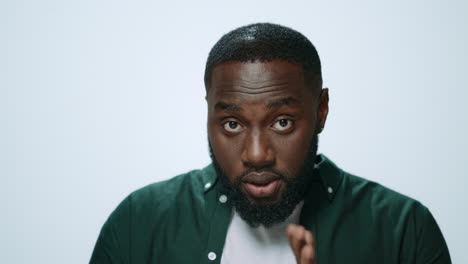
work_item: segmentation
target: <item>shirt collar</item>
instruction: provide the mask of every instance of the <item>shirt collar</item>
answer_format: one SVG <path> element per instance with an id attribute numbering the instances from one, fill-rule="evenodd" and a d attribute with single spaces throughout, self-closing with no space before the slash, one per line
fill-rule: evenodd
<path id="1" fill-rule="evenodd" d="M 202 186 L 204 193 L 206 193 L 214 188 L 218 181 L 218 176 L 217 178 L 216 172 L 212 163 L 202 169 Z"/>
<path id="2" fill-rule="evenodd" d="M 322 154 L 319 154 L 314 165 L 314 173 L 318 175 L 322 185 L 323 190 L 324 190 L 329 201 L 332 202 L 332 201 L 339 189 L 340 184 L 343 177 L 343 171 L 334 164 L 329 158 Z"/>

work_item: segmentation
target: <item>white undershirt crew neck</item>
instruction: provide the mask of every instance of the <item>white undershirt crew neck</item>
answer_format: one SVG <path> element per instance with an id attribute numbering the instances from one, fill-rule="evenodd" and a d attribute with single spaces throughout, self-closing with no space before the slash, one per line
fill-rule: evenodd
<path id="1" fill-rule="evenodd" d="M 296 207 L 291 215 L 283 222 L 266 228 L 262 224 L 258 227 L 254 228 L 248 225 L 233 208 L 233 216 L 229 225 L 223 252 L 221 259 L 221 264 L 253 264 L 266 263 L 273 264 L 296 263 L 294 255 L 290 247 L 286 234 L 286 229 L 287 225 L 293 223 L 298 225 L 301 210 L 303 205 L 303 200 Z"/>

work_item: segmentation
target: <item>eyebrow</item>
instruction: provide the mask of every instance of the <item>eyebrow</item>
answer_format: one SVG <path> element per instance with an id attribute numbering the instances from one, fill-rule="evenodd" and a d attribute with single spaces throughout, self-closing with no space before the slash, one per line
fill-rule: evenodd
<path id="1" fill-rule="evenodd" d="M 277 100 L 276 100 L 269 102 L 266 106 L 266 108 L 270 109 L 276 107 L 284 105 L 288 105 L 290 103 L 296 103 L 300 102 L 296 99 L 292 97 L 286 97 L 288 98 L 284 98 Z M 224 110 L 241 111 L 243 110 L 241 106 L 234 104 L 222 102 L 219 102 L 215 104 L 215 109 Z"/>
<path id="2" fill-rule="evenodd" d="M 288 98 L 284 98 L 277 100 L 273 101 L 267 104 L 266 108 L 271 108 L 284 105 L 288 105 L 290 103 L 296 103 L 300 102 L 296 99 L 292 97 L 286 97 Z"/>
<path id="3" fill-rule="evenodd" d="M 242 109 L 239 105 L 231 104 L 223 102 L 219 102 L 215 104 L 215 109 L 226 110 L 228 110 L 241 111 Z"/>

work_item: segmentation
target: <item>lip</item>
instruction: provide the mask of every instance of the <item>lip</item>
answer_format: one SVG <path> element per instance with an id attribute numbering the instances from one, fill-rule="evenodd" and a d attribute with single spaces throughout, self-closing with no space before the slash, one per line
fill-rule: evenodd
<path id="1" fill-rule="evenodd" d="M 280 176 L 276 174 L 269 172 L 259 172 L 261 173 L 255 172 L 253 172 L 248 174 L 242 178 L 242 182 L 247 183 L 249 183 L 257 185 L 265 185 L 275 180 L 281 179 L 280 178 Z"/>
<path id="2" fill-rule="evenodd" d="M 280 180 L 274 180 L 265 185 L 258 185 L 250 183 L 244 183 L 245 188 L 246 190 L 252 197 L 257 198 L 265 198 L 273 196 L 273 195 L 276 191 L 277 190 L 280 183 Z"/>
<path id="3" fill-rule="evenodd" d="M 242 182 L 246 191 L 251 197 L 256 198 L 267 198 L 273 196 L 278 189 L 281 181 L 279 176 L 272 173 L 264 172 L 262 173 L 251 173 L 242 178 Z"/>

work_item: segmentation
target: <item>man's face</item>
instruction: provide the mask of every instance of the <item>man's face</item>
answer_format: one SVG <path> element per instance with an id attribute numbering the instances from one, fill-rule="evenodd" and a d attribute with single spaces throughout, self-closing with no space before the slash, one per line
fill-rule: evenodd
<path id="1" fill-rule="evenodd" d="M 285 199 L 288 188 L 303 172 L 307 161 L 315 157 L 316 145 L 316 134 L 324 124 L 328 109 L 328 98 L 327 89 L 318 92 L 315 81 L 306 82 L 306 77 L 300 66 L 281 60 L 267 62 L 228 62 L 216 66 L 212 73 L 207 94 L 208 110 L 208 134 L 213 158 L 229 185 L 235 186 L 249 205 L 262 208 L 278 204 Z M 309 157 L 312 148 L 314 157 Z"/>

